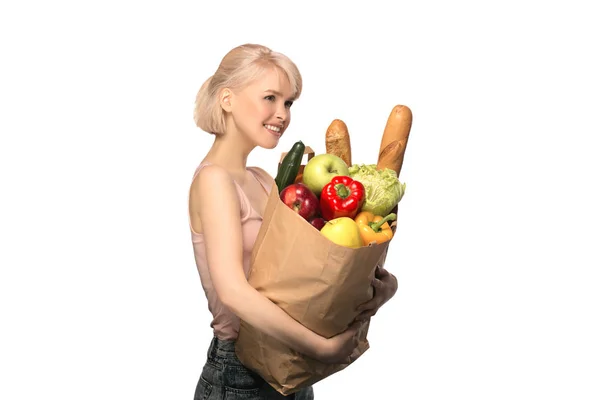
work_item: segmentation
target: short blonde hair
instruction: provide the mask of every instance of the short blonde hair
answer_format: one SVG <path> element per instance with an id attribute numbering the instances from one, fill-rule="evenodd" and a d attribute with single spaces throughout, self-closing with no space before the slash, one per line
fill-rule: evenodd
<path id="1" fill-rule="evenodd" d="M 265 70 L 275 67 L 279 69 L 287 76 L 293 91 L 293 100 L 299 98 L 302 90 L 302 77 L 296 65 L 286 56 L 261 45 L 255 44 L 244 44 L 231 50 L 225 55 L 214 74 L 206 80 L 197 93 L 194 110 L 194 120 L 197 126 L 204 131 L 214 134 L 223 134 L 225 130 L 225 117 L 224 112 L 220 105 L 219 95 L 224 88 L 235 90 L 242 89 L 259 77 Z"/>

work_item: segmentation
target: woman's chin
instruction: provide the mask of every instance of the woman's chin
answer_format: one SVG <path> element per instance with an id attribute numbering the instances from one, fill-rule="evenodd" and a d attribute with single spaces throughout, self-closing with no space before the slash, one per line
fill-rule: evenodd
<path id="1" fill-rule="evenodd" d="M 277 140 L 271 140 L 268 142 L 266 142 L 259 146 L 265 149 L 272 149 L 276 148 L 279 143 L 279 142 L 278 138 Z"/>
<path id="2" fill-rule="evenodd" d="M 270 137 L 265 137 L 260 141 L 259 146 L 266 149 L 272 149 L 276 148 L 279 143 L 279 137 L 272 135 L 268 136 Z"/>

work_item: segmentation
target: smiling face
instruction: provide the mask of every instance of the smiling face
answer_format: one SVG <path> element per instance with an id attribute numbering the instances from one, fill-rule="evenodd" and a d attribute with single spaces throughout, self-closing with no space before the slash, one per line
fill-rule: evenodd
<path id="1" fill-rule="evenodd" d="M 279 139 L 289 125 L 291 117 L 290 109 L 293 102 L 293 92 L 289 81 L 282 71 L 274 67 L 265 70 L 261 76 L 242 90 L 231 94 L 229 99 L 231 120 L 238 133 L 251 144 L 265 148 L 274 148 L 278 143 Z"/>

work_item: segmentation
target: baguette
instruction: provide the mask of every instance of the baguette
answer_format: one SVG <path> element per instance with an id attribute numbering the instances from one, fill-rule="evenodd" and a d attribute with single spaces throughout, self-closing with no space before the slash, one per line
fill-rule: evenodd
<path id="1" fill-rule="evenodd" d="M 326 153 L 335 155 L 341 158 L 350 168 L 351 164 L 351 148 L 349 132 L 345 123 L 339 119 L 335 119 L 330 124 L 326 132 Z"/>
<path id="2" fill-rule="evenodd" d="M 382 170 L 387 168 L 391 169 L 395 172 L 397 177 L 399 177 L 399 171 L 402 162 L 401 158 L 402 148 L 400 140 L 395 140 L 382 150 L 379 156 L 377 167 L 378 170 Z"/>
<path id="3" fill-rule="evenodd" d="M 377 164 L 377 169 L 382 169 L 389 168 L 395 171 L 397 176 L 399 177 L 408 140 L 412 124 L 412 112 L 409 107 L 402 105 L 396 105 L 392 110 L 389 116 L 385 127 L 380 146 Z"/>

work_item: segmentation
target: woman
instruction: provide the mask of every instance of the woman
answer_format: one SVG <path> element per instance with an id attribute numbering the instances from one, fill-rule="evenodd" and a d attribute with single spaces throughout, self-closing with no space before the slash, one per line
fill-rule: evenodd
<path id="1" fill-rule="evenodd" d="M 355 323 L 344 332 L 332 338 L 321 337 L 296 321 L 247 283 L 251 251 L 259 229 L 269 193 L 275 180 L 260 168 L 246 166 L 248 155 L 256 146 L 273 150 L 290 123 L 292 103 L 301 95 L 302 79 L 296 66 L 289 58 L 260 45 L 246 44 L 233 49 L 223 59 L 214 75 L 203 84 L 197 95 L 194 116 L 194 120 L 199 128 L 214 135 L 214 142 L 195 172 L 191 185 L 189 203 L 190 225 L 196 263 L 213 319 L 211 323 L 214 334 L 203 370 L 196 389 L 195 399 L 245 399 L 284 398 L 266 383 L 261 377 L 244 367 L 236 357 L 234 347 L 238 332 L 240 318 L 297 351 L 326 363 L 337 363 L 347 359 L 357 344 L 356 334 L 362 321 L 371 317 L 383 303 L 393 296 L 397 288 L 396 278 L 381 268 L 374 283 L 376 296 L 362 306 L 363 311 Z M 313 389 L 309 387 L 287 397 L 298 399 L 313 399 Z"/>

